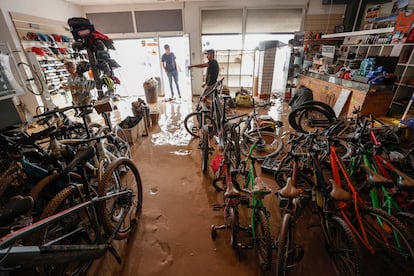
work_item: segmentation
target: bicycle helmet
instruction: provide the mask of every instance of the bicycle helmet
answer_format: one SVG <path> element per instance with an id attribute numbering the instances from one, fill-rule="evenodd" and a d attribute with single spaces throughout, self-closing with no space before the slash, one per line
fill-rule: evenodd
<path id="1" fill-rule="evenodd" d="M 108 88 L 109 89 L 113 89 L 115 88 L 115 84 L 113 80 L 110 77 L 106 76 L 102 78 L 102 84 Z"/>

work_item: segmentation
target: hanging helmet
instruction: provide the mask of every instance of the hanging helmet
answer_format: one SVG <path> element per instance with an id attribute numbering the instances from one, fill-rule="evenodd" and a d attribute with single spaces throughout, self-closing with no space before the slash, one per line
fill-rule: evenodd
<path id="1" fill-rule="evenodd" d="M 115 84 L 113 80 L 111 80 L 113 79 L 107 76 L 106 76 L 102 78 L 102 84 L 108 88 L 109 89 L 113 89 L 115 88 Z"/>

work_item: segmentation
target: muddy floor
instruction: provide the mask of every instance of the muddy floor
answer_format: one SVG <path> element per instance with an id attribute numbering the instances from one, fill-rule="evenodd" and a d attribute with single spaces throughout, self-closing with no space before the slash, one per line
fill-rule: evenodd
<path id="1" fill-rule="evenodd" d="M 159 122 L 149 128 L 149 135 L 140 137 L 132 147 L 134 160 L 140 171 L 144 192 L 142 213 L 137 231 L 126 241 L 116 241 L 115 246 L 122 258 L 122 264 L 118 264 L 110 253 L 94 263 L 88 275 L 138 275 L 142 276 L 163 275 L 173 276 L 178 275 L 235 275 L 239 276 L 272 275 L 272 271 L 262 272 L 259 267 L 253 250 L 244 250 L 239 258 L 230 245 L 230 237 L 226 231 L 219 232 L 215 241 L 211 237 L 211 225 L 219 225 L 223 223 L 223 211 L 213 211 L 212 205 L 223 201 L 221 192 L 215 191 L 208 176 L 203 175 L 200 168 L 200 154 L 197 148 L 197 140 L 191 138 L 184 128 L 183 121 L 186 115 L 192 111 L 192 102 L 183 100 L 164 102 L 159 98 L 158 103 L 150 105 L 150 110 L 159 112 Z M 317 227 L 318 221 L 316 216 L 305 212 L 298 222 L 298 241 L 303 246 L 305 254 L 303 260 L 295 267 L 293 275 L 335 275 L 331 262 L 323 244 L 321 229 Z M 271 213 L 271 233 L 275 240 L 277 236 L 280 218 L 276 197 L 273 193 L 266 197 L 266 203 Z M 286 118 L 289 109 L 284 102 L 282 105 L 277 104 L 265 110 L 275 118 L 285 120 L 285 126 L 279 132 L 286 134 L 289 130 Z M 117 103 L 119 112 L 131 115 L 130 101 L 122 100 Z M 258 164 L 258 172 L 264 177 L 267 184 L 275 191 L 279 188 L 270 175 L 262 172 Z M 241 213 L 241 224 L 249 225 L 248 210 Z M 247 243 L 249 239 L 245 238 L 243 242 Z"/>

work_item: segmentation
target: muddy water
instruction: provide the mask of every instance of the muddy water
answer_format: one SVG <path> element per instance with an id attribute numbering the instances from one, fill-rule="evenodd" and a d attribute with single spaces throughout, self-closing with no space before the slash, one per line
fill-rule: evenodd
<path id="1" fill-rule="evenodd" d="M 109 253 L 99 260 L 95 262 L 88 275 L 138 275 L 142 276 L 163 275 L 169 276 L 180 275 L 235 275 L 239 276 L 272 275 L 272 272 L 261 273 L 253 250 L 245 250 L 239 259 L 230 245 L 230 238 L 226 231 L 219 231 L 216 241 L 211 239 L 211 224 L 219 225 L 223 223 L 223 211 L 213 211 L 212 206 L 223 201 L 221 193 L 215 191 L 208 176 L 202 174 L 200 168 L 200 154 L 197 148 L 197 141 L 186 132 L 183 126 L 184 117 L 193 110 L 191 102 L 175 102 L 159 103 L 151 106 L 151 110 L 157 110 L 160 114 L 158 123 L 150 128 L 150 136 L 141 137 L 133 147 L 133 158 L 139 169 L 142 180 L 144 193 L 143 210 L 138 229 L 128 241 L 117 241 L 115 245 L 124 262 L 119 265 Z M 318 221 L 313 221 L 307 216 L 299 221 L 298 230 L 298 239 L 305 247 L 305 257 L 295 270 L 294 275 L 334 275 L 326 252 L 321 241 L 321 230 L 317 227 L 310 227 Z M 266 198 L 266 203 L 270 210 L 271 229 L 273 238 L 277 237 L 278 227 L 280 218 L 276 198 L 273 193 Z M 272 106 L 268 113 L 285 120 L 287 109 L 283 106 Z M 270 176 L 263 175 L 267 184 L 274 190 L 279 189 Z M 241 223 L 248 226 L 248 209 L 241 212 Z M 288 127 L 279 130 L 283 133 L 287 133 Z"/>

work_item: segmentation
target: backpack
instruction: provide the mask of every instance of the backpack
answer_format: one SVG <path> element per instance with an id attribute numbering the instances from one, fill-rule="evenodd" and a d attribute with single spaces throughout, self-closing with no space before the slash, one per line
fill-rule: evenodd
<path id="1" fill-rule="evenodd" d="M 236 106 L 243 107 L 251 107 L 252 105 L 252 98 L 248 93 L 248 92 L 242 89 L 241 91 L 236 93 L 235 102 L 236 102 Z"/>

